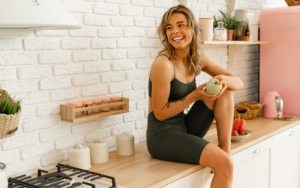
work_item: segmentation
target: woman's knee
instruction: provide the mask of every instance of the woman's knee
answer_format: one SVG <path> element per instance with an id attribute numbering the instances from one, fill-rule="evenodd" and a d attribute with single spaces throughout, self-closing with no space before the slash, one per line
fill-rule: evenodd
<path id="1" fill-rule="evenodd" d="M 202 152 L 201 157 L 199 163 L 200 165 L 205 166 L 212 168 L 215 172 L 232 180 L 233 176 L 233 163 L 230 156 L 225 152 L 218 147 L 213 144 L 209 143 L 204 149 Z"/>
<path id="2" fill-rule="evenodd" d="M 227 157 L 223 157 L 220 161 L 220 165 L 217 166 L 215 170 L 214 168 L 215 173 L 218 173 L 222 175 L 222 176 L 226 176 L 227 178 L 232 180 L 233 178 L 233 163 L 230 157 L 231 156 L 225 156 Z"/>

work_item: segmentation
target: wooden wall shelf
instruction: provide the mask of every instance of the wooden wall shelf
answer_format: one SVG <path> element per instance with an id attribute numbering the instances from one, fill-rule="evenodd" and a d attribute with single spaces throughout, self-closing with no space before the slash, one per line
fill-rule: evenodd
<path id="1" fill-rule="evenodd" d="M 78 108 L 73 107 L 75 106 L 61 104 L 60 106 L 61 116 L 61 120 L 75 123 L 86 121 L 109 116 L 120 114 L 129 112 L 129 98 L 122 98 L 122 101 L 117 103 L 106 104 L 88 107 Z M 113 107 L 111 106 L 122 106 L 122 109 L 120 110 L 111 110 L 108 112 L 101 112 L 96 114 L 86 115 L 79 117 L 76 118 L 75 113 L 76 112 L 84 111 L 88 110 L 92 110 L 109 107 Z"/>
<path id="2" fill-rule="evenodd" d="M 228 63 L 228 67 L 231 68 L 232 68 L 235 62 L 236 56 L 236 54 L 242 50 L 247 46 L 245 45 L 262 44 L 272 44 L 272 42 L 268 41 L 202 41 L 201 44 L 215 44 L 213 45 L 222 44 L 229 45 Z"/>
<path id="3" fill-rule="evenodd" d="M 254 44 L 272 44 L 272 42 L 268 41 L 202 41 L 201 45 L 202 44 L 229 44 L 227 45 L 232 44 L 247 44 L 245 45 L 249 44 L 247 45 Z"/>

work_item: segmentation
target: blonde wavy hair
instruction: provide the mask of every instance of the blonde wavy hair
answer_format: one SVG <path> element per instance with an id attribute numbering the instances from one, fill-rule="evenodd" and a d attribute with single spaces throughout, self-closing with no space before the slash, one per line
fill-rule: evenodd
<path id="1" fill-rule="evenodd" d="M 175 52 L 175 48 L 170 44 L 168 40 L 166 31 L 166 27 L 170 18 L 172 14 L 178 13 L 182 13 L 183 14 L 187 17 L 188 25 L 188 26 L 192 33 L 192 40 L 190 44 L 190 52 L 188 56 L 187 61 L 189 64 L 189 71 L 193 70 L 197 76 L 201 71 L 200 63 L 202 58 L 201 52 L 202 54 L 202 50 L 200 44 L 201 43 L 200 32 L 198 25 L 196 23 L 195 17 L 190 9 L 183 5 L 180 4 L 178 5 L 170 8 L 163 16 L 160 24 L 157 30 L 157 33 L 164 47 L 165 48 L 158 53 L 160 54 L 165 51 L 167 51 L 169 55 L 171 60 L 174 60 L 177 65 L 178 61 Z"/>

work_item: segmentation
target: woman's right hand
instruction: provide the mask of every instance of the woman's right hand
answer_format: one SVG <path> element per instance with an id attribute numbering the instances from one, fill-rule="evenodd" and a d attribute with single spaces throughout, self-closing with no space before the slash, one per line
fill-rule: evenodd
<path id="1" fill-rule="evenodd" d="M 220 95 L 208 94 L 204 89 L 207 85 L 207 83 L 205 83 L 201 85 L 193 91 L 195 100 L 214 100 L 218 98 L 219 96 Z"/>

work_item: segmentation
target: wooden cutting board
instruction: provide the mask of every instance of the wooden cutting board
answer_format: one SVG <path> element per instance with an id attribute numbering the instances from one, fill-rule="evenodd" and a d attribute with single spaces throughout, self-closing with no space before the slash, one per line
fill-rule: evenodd
<path id="1" fill-rule="evenodd" d="M 300 5 L 300 0 L 285 0 L 289 7 L 290 6 L 295 6 Z"/>

